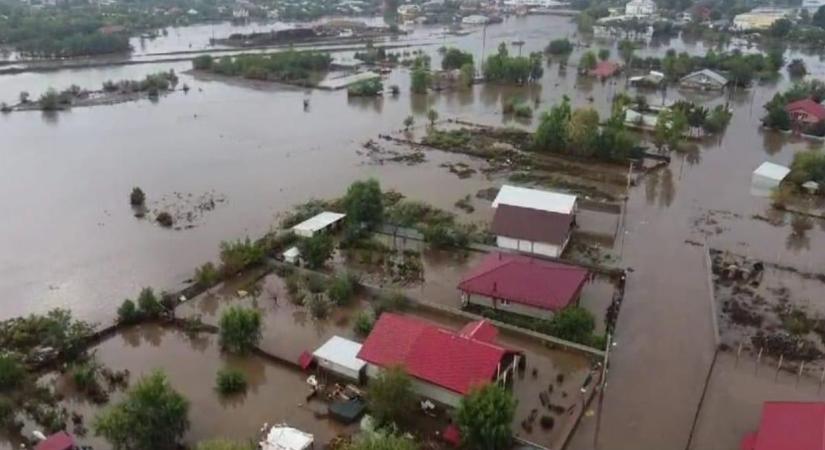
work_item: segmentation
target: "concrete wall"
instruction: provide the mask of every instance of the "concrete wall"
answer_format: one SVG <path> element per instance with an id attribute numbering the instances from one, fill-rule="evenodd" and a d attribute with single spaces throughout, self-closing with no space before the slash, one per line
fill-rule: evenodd
<path id="1" fill-rule="evenodd" d="M 554 315 L 553 311 L 537 308 L 527 305 L 512 302 L 507 304 L 489 297 L 475 294 L 467 295 L 462 298 L 469 302 L 469 303 L 491 308 L 515 313 L 531 317 L 534 317 L 542 319 L 551 319 Z"/>
<path id="2" fill-rule="evenodd" d="M 412 377 L 412 383 L 413 391 L 418 395 L 425 398 L 430 399 L 438 403 L 452 407 L 456 407 L 459 405 L 462 395 L 454 392 L 422 381 Z M 368 363 L 366 370 L 367 375 L 370 379 L 375 378 L 380 374 L 382 369 L 379 367 Z"/>
<path id="3" fill-rule="evenodd" d="M 331 361 L 325 359 L 317 358 L 318 365 L 324 369 L 338 375 L 352 380 L 358 382 L 360 381 L 359 372 L 335 363 Z"/>
<path id="4" fill-rule="evenodd" d="M 561 254 L 567 242 L 560 246 L 547 243 L 537 242 L 517 239 L 504 236 L 497 236 L 497 246 L 501 248 L 519 251 L 553 257 L 559 257 Z"/>

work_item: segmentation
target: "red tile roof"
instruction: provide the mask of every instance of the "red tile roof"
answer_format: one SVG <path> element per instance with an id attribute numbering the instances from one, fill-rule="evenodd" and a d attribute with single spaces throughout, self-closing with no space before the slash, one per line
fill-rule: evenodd
<path id="1" fill-rule="evenodd" d="M 825 450 L 825 402 L 764 402 L 759 430 L 746 436 L 741 443 L 741 450 Z"/>
<path id="2" fill-rule="evenodd" d="M 510 255 L 499 253 L 491 253 L 459 283 L 458 288 L 465 292 L 509 301 L 547 310 L 558 311 L 568 306 L 576 298 L 589 275 L 588 271 L 584 268 L 517 255 Z"/>
<path id="3" fill-rule="evenodd" d="M 491 226 L 491 232 L 496 235 L 525 240 L 561 245 L 567 240 L 574 221 L 573 215 L 516 206 L 501 204 L 496 209 Z"/>
<path id="4" fill-rule="evenodd" d="M 50 436 L 36 445 L 34 450 L 69 450 L 74 448 L 75 444 L 73 437 L 63 430 Z"/>
<path id="5" fill-rule="evenodd" d="M 590 75 L 601 78 L 606 78 L 610 77 L 614 75 L 619 71 L 620 67 L 617 63 L 609 61 L 601 61 L 597 63 L 596 67 L 589 72 Z"/>
<path id="6" fill-rule="evenodd" d="M 789 103 L 785 106 L 785 110 L 790 113 L 797 111 L 803 112 L 820 120 L 825 120 L 825 107 L 809 98 L 804 99 Z"/>
<path id="7" fill-rule="evenodd" d="M 475 323 L 476 331 L 468 336 L 457 333 L 413 317 L 391 313 L 382 313 L 358 354 L 358 358 L 380 367 L 402 366 L 412 376 L 429 383 L 465 395 L 474 386 L 492 381 L 495 376 L 499 364 L 508 350 L 478 337 L 479 333 L 485 338 L 489 338 L 489 327 Z"/>

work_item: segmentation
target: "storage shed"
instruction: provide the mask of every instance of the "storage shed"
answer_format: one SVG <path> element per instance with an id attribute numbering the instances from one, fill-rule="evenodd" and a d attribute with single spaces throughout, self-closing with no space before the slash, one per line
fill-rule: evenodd
<path id="1" fill-rule="evenodd" d="M 360 382 L 366 362 L 356 357 L 362 348 L 361 344 L 338 336 L 334 336 L 313 352 L 313 355 L 319 366 L 333 373 Z"/>
<path id="2" fill-rule="evenodd" d="M 297 235 L 303 237 L 312 237 L 315 233 L 335 227 L 345 216 L 345 214 L 324 211 L 311 218 L 304 221 L 292 227 L 292 231 Z"/>
<path id="3" fill-rule="evenodd" d="M 757 196 L 766 197 L 770 196 L 773 190 L 777 188 L 785 177 L 790 173 L 790 168 L 770 162 L 764 162 L 754 171 L 752 175 L 751 194 Z"/>
<path id="4" fill-rule="evenodd" d="M 291 427 L 282 424 L 273 426 L 267 434 L 265 439 L 259 443 L 260 450 L 305 450 L 314 448 L 314 439 L 313 435 Z"/>

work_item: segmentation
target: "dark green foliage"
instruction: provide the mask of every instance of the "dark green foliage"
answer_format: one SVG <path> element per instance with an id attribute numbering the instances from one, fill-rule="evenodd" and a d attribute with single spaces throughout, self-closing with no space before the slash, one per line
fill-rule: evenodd
<path id="1" fill-rule="evenodd" d="M 258 448 L 253 442 L 238 442 L 221 439 L 199 442 L 194 450 L 255 450 Z"/>
<path id="2" fill-rule="evenodd" d="M 695 71 L 705 68 L 721 72 L 735 85 L 745 87 L 749 86 L 754 77 L 765 78 L 775 75 L 780 68 L 782 55 L 780 49 L 772 49 L 765 53 L 753 53 L 745 54 L 738 50 L 720 53 L 710 50 L 703 56 L 692 56 L 685 52 L 679 53 L 672 49 L 667 51 L 666 55 L 662 58 L 649 57 L 645 58 L 633 58 L 630 65 L 635 68 L 650 70 L 650 69 L 662 71 L 668 79 L 675 81 Z"/>
<path id="3" fill-rule="evenodd" d="M 378 433 L 363 433 L 356 438 L 353 442 L 341 450 L 419 450 L 419 447 L 414 440 L 399 435 L 380 432 Z"/>
<path id="4" fill-rule="evenodd" d="M 43 94 L 42 94 L 38 100 L 41 109 L 45 111 L 55 111 L 61 108 L 62 100 L 60 95 L 54 88 L 50 88 Z"/>
<path id="5" fill-rule="evenodd" d="M 425 241 L 435 248 L 443 248 L 454 247 L 459 248 L 466 247 L 469 242 L 469 234 L 461 227 L 442 224 L 434 224 L 425 226 L 422 231 L 423 232 Z"/>
<path id="6" fill-rule="evenodd" d="M 545 50 L 548 54 L 553 55 L 566 55 L 572 53 L 574 47 L 572 43 L 568 38 L 562 38 L 553 40 L 549 43 Z"/>
<path id="7" fill-rule="evenodd" d="M 218 371 L 216 378 L 216 390 L 222 395 L 229 395 L 239 393 L 245 391 L 247 387 L 247 381 L 245 373 L 241 370 L 230 368 L 223 368 Z"/>
<path id="8" fill-rule="evenodd" d="M 607 61 L 610 57 L 610 50 L 608 49 L 600 49 L 598 53 L 598 56 L 599 60 L 603 61 Z"/>
<path id="9" fill-rule="evenodd" d="M 133 206 L 143 206 L 145 203 L 145 193 L 138 187 L 134 187 L 130 194 L 130 204 Z"/>
<path id="10" fill-rule="evenodd" d="M 487 384 L 481 387 L 475 388 L 466 396 L 462 399 L 457 412 L 457 421 L 461 434 L 463 442 L 466 447 L 480 450 L 504 450 L 510 448 L 512 441 L 512 424 L 517 402 L 509 392 L 495 384 Z"/>
<path id="11" fill-rule="evenodd" d="M 790 20 L 783 18 L 775 21 L 770 27 L 768 31 L 771 36 L 778 38 L 783 38 L 787 36 L 793 27 L 793 24 Z"/>
<path id="12" fill-rule="evenodd" d="M 443 70 L 452 70 L 459 69 L 467 64 L 472 65 L 474 64 L 473 55 L 468 52 L 464 52 L 457 48 L 448 48 L 443 56 L 441 65 Z"/>
<path id="13" fill-rule="evenodd" d="M 486 81 L 519 84 L 523 84 L 536 81 L 543 75 L 543 71 L 540 53 L 533 53 L 528 57 L 516 56 L 518 57 L 511 57 L 506 46 L 503 42 L 498 49 L 498 53 L 487 58 L 482 69 Z"/>
<path id="14" fill-rule="evenodd" d="M 370 309 L 366 309 L 359 312 L 355 319 L 353 327 L 355 332 L 358 336 L 365 337 L 371 332 L 376 320 L 375 313 Z"/>
<path id="15" fill-rule="evenodd" d="M 808 181 L 814 181 L 818 183 L 822 186 L 825 185 L 825 153 L 817 149 L 815 150 L 809 150 L 799 151 L 795 153 L 791 167 L 791 171 L 788 177 L 788 180 L 798 185 L 800 185 Z"/>
<path id="16" fill-rule="evenodd" d="M 533 111 L 531 107 L 521 99 L 513 97 L 506 101 L 501 111 L 505 114 L 511 114 L 517 117 L 526 118 L 531 118 L 533 114 Z"/>
<path id="17" fill-rule="evenodd" d="M 310 51 L 300 52 L 292 50 L 268 55 L 246 54 L 234 56 L 224 56 L 212 62 L 209 70 L 220 75 L 231 76 L 240 76 L 250 79 L 292 82 L 307 82 L 312 74 L 328 70 L 332 60 L 331 56 L 327 53 Z"/>
<path id="18" fill-rule="evenodd" d="M 0 322 L 0 349 L 25 355 L 31 355 L 37 347 L 50 347 L 70 358 L 74 357 L 83 350 L 81 346 L 94 331 L 93 325 L 74 319 L 70 311 L 63 309 L 54 309 L 43 315 L 31 315 L 27 317 L 11 319 Z"/>
<path id="19" fill-rule="evenodd" d="M 205 287 L 209 287 L 215 284 L 220 279 L 220 274 L 215 266 L 212 262 L 207 262 L 195 270 L 194 279 L 198 286 Z"/>
<path id="20" fill-rule="evenodd" d="M 771 128 L 786 130 L 791 129 L 791 121 L 790 117 L 785 110 L 785 106 L 789 103 L 802 99 L 809 98 L 816 102 L 821 102 L 825 97 L 825 82 L 815 79 L 814 80 L 797 82 L 793 86 L 783 93 L 777 93 L 764 107 L 767 111 L 766 115 L 762 120 L 764 125 Z M 810 132 L 810 130 L 804 130 L 803 131 Z"/>
<path id="21" fill-rule="evenodd" d="M 226 350 L 233 353 L 244 354 L 252 350 L 259 342 L 262 336 L 262 320 L 261 313 L 255 309 L 245 308 L 238 306 L 232 306 L 222 314 L 219 324 L 220 331 L 219 332 L 221 347 Z"/>
<path id="22" fill-rule="evenodd" d="M 358 82 L 348 87 L 348 96 L 377 96 L 382 94 L 384 88 L 380 78 L 373 78 L 375 79 L 366 80 Z"/>
<path id="23" fill-rule="evenodd" d="M 324 292 L 327 288 L 327 282 L 324 276 L 317 273 L 308 273 L 305 278 L 306 286 L 310 293 L 317 294 Z"/>
<path id="24" fill-rule="evenodd" d="M 565 309 L 554 315 L 550 322 L 550 330 L 552 334 L 563 339 L 579 343 L 586 344 L 590 342 L 595 325 L 595 320 L 592 314 L 586 309 L 579 307 L 571 307 Z"/>
<path id="25" fill-rule="evenodd" d="M 162 226 L 168 228 L 174 226 L 174 219 L 170 213 L 164 211 L 157 214 L 156 221 Z"/>
<path id="26" fill-rule="evenodd" d="M 412 389 L 412 380 L 402 367 L 392 367 L 382 371 L 380 375 L 369 382 L 367 389 L 367 402 L 369 410 L 379 425 L 384 426 L 394 423 L 403 423 L 409 418 L 411 413 L 415 408 L 415 396 Z"/>
<path id="27" fill-rule="evenodd" d="M 376 299 L 373 307 L 374 315 L 377 319 L 384 312 L 400 311 L 406 309 L 409 305 L 409 299 L 400 292 L 393 291 L 391 292 L 384 292 Z"/>
<path id="28" fill-rule="evenodd" d="M 317 233 L 313 236 L 302 240 L 297 244 L 302 258 L 308 268 L 313 269 L 318 269 L 324 266 L 327 260 L 331 257 L 334 250 L 334 243 L 331 237 L 325 233 Z"/>
<path id="29" fill-rule="evenodd" d="M 220 256 L 221 264 L 220 271 L 225 276 L 229 276 L 234 275 L 244 269 L 262 262 L 265 256 L 264 250 L 260 245 L 251 241 L 248 237 L 243 240 L 238 240 L 233 242 L 223 241 L 220 245 Z"/>
<path id="30" fill-rule="evenodd" d="M 344 198 L 343 203 L 347 216 L 347 221 L 354 226 L 368 229 L 372 229 L 381 224 L 383 217 L 383 199 L 380 185 L 376 179 L 370 179 L 365 181 L 356 181 L 350 185 Z"/>
<path id="31" fill-rule="evenodd" d="M 162 372 L 156 372 L 140 380 L 127 394 L 123 401 L 98 414 L 93 425 L 95 435 L 104 437 L 116 450 L 174 450 L 189 427 L 188 412 L 190 403 L 172 388 Z"/>
<path id="32" fill-rule="evenodd" d="M 329 281 L 327 289 L 327 294 L 331 301 L 332 301 L 339 306 L 345 306 L 352 300 L 358 280 L 356 276 L 346 273 L 348 274 L 338 274 Z"/>
<path id="33" fill-rule="evenodd" d="M 567 150 L 568 140 L 568 124 L 572 114 L 568 97 L 564 96 L 562 103 L 552 107 L 549 113 L 542 114 L 539 125 L 534 136 L 534 146 L 538 151 L 557 152 L 561 152 Z"/>
<path id="34" fill-rule="evenodd" d="M 140 320 L 142 316 L 141 316 L 140 312 L 133 301 L 129 299 L 125 299 L 120 306 L 117 311 L 118 321 L 120 323 L 129 324 L 134 323 Z"/>
<path id="35" fill-rule="evenodd" d="M 811 24 L 815 26 L 820 28 L 825 29 L 825 5 L 819 7 L 812 17 Z"/>
<path id="36" fill-rule="evenodd" d="M 152 288 L 147 287 L 141 290 L 137 301 L 137 305 L 143 317 L 152 318 L 158 318 L 164 313 L 165 309 L 163 305 L 158 300 Z"/>
<path id="37" fill-rule="evenodd" d="M 804 77 L 807 73 L 807 67 L 802 59 L 793 59 L 788 65 L 787 69 L 790 76 L 794 78 L 800 78 Z"/>
<path id="38" fill-rule="evenodd" d="M 20 386 L 26 375 L 26 371 L 19 359 L 11 355 L 8 354 L 0 356 L 0 392 L 8 392 Z"/>
<path id="39" fill-rule="evenodd" d="M 209 71 L 212 67 L 214 62 L 214 58 L 210 55 L 199 55 L 192 60 L 194 70 L 204 70 Z"/>
<path id="40" fill-rule="evenodd" d="M 411 92 L 418 94 L 425 94 L 430 86 L 431 80 L 431 76 L 429 70 L 425 68 L 416 68 L 411 71 Z"/>
<path id="41" fill-rule="evenodd" d="M 304 303 L 308 308 L 312 317 L 316 319 L 325 319 L 333 308 L 332 302 L 323 294 L 311 294 L 305 298 Z"/>

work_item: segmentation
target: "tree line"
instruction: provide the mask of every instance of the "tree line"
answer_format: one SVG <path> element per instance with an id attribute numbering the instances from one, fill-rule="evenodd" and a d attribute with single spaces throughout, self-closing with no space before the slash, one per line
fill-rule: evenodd
<path id="1" fill-rule="evenodd" d="M 333 58 L 327 53 L 310 51 L 300 52 L 291 50 L 284 52 L 266 55 L 248 54 L 233 56 L 225 56 L 216 59 L 209 55 L 202 55 L 193 59 L 193 68 L 197 70 L 209 71 L 217 74 L 229 76 L 240 76 L 248 79 L 282 81 L 290 82 L 307 81 L 313 73 L 325 71 L 329 69 Z"/>

